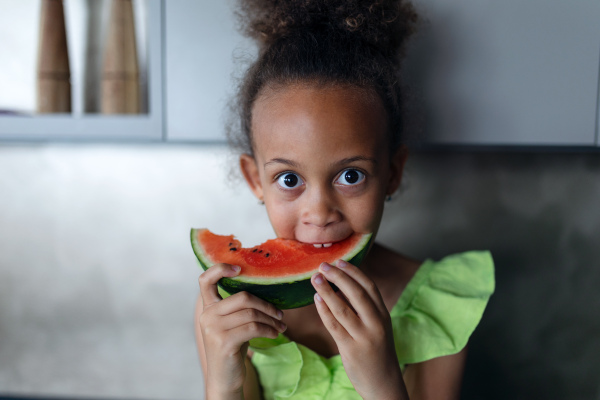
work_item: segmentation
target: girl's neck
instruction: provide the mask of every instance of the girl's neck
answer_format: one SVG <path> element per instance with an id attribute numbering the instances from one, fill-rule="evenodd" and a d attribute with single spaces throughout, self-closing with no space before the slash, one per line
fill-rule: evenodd
<path id="1" fill-rule="evenodd" d="M 421 262 L 396 252 L 377 243 L 376 242 L 361 266 L 361 270 L 376 284 L 381 294 L 389 311 L 396 304 L 402 292 L 421 264 Z"/>

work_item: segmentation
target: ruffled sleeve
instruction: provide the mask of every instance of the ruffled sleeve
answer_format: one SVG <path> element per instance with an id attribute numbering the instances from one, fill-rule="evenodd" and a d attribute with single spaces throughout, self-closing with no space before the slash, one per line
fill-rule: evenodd
<path id="1" fill-rule="evenodd" d="M 251 362 L 259 372 L 259 378 L 265 399 L 271 400 L 288 399 L 317 399 L 326 398 L 330 400 L 357 400 L 361 398 L 354 389 L 344 370 L 343 365 L 339 356 L 326 359 L 305 346 L 292 341 L 280 333 L 277 339 L 257 338 L 250 340 L 250 347 L 254 352 Z"/>
<path id="2" fill-rule="evenodd" d="M 278 339 L 256 338 L 251 340 L 250 345 L 254 353 L 251 361 L 255 366 L 260 366 L 260 371 L 259 378 L 264 391 L 264 397 L 267 399 L 275 399 L 288 398 L 296 392 L 300 378 L 300 374 L 303 364 L 302 356 L 296 343 L 292 342 L 283 335 L 279 335 Z"/>
<path id="3" fill-rule="evenodd" d="M 471 251 L 445 257 L 439 261 L 426 260 L 406 287 L 399 301 L 391 311 L 391 315 L 397 356 L 401 365 L 416 363 L 438 357 L 457 353 L 463 349 L 479 322 L 495 286 L 493 261 L 489 251 Z"/>

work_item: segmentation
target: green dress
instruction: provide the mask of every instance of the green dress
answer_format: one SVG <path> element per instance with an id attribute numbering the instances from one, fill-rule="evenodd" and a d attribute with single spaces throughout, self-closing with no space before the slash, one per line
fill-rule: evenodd
<path id="1" fill-rule="evenodd" d="M 448 256 L 439 261 L 427 260 L 421 265 L 403 292 L 397 303 L 390 312 L 393 327 L 396 352 L 401 368 L 408 364 L 417 363 L 438 357 L 457 353 L 464 348 L 470 336 L 478 324 L 495 286 L 493 261 L 489 251 L 472 251 Z M 306 347 L 290 340 L 281 333 L 276 339 L 258 338 L 250 341 L 250 349 L 255 351 L 251 361 L 258 373 L 265 399 L 311 399 L 343 400 L 361 399 L 346 374 L 340 356 L 325 358 Z"/>

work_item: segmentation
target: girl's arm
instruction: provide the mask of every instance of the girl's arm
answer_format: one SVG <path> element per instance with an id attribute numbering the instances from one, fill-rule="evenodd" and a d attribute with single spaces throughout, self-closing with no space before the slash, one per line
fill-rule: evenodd
<path id="1" fill-rule="evenodd" d="M 238 292 L 223 299 L 218 292 L 217 282 L 224 277 L 233 277 L 240 273 L 240 267 L 227 264 L 216 264 L 201 274 L 199 280 L 201 299 L 196 316 L 195 326 L 202 351 L 201 356 L 205 378 L 206 396 L 208 400 L 237 400 L 244 399 L 244 391 L 248 377 L 248 371 L 254 371 L 247 361 L 248 356 L 249 340 L 258 337 L 276 338 L 280 332 L 285 331 L 286 327 L 282 321 L 283 312 L 271 304 L 245 291 Z"/>
<path id="2" fill-rule="evenodd" d="M 250 361 L 250 354 L 245 358 L 246 376 L 243 387 L 244 400 L 261 400 L 260 387 L 256 370 Z M 205 382 L 205 388 L 206 386 L 206 378 L 207 364 L 203 338 L 201 329 L 199 329 L 199 318 L 203 307 L 202 298 L 200 294 L 197 299 L 195 313 L 195 334 L 198 354 L 201 364 Z"/>
<path id="3" fill-rule="evenodd" d="M 250 360 L 250 354 L 248 354 L 244 363 L 246 367 L 246 378 L 244 381 L 244 400 L 262 400 L 262 397 L 260 393 L 260 385 L 258 382 L 258 375 L 254 366 Z M 204 376 L 205 388 L 206 386 L 206 354 L 204 350 L 204 341 L 202 338 L 202 331 L 200 328 L 200 314 L 202 311 L 202 296 L 198 295 L 198 299 L 196 301 L 196 310 L 194 318 L 194 326 L 196 334 L 196 347 L 198 350 L 198 357 L 202 366 L 202 372 Z"/>
<path id="4" fill-rule="evenodd" d="M 436 400 L 441 399 L 456 400 L 460 398 L 460 392 L 467 351 L 466 346 L 463 350 L 456 354 L 437 358 L 431 360 L 416 364 L 407 365 L 403 375 L 409 396 L 411 400 Z"/>

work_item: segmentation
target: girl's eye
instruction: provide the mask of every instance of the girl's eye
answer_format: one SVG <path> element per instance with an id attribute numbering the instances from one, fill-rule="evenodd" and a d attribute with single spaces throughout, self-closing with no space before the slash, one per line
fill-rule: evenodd
<path id="1" fill-rule="evenodd" d="M 277 183 L 282 187 L 288 189 L 292 189 L 297 187 L 301 185 L 303 182 L 296 174 L 292 173 L 286 173 L 277 178 Z"/>
<path id="2" fill-rule="evenodd" d="M 365 174 L 355 169 L 349 169 L 344 171 L 343 171 L 339 178 L 338 177 L 337 182 L 343 185 L 355 185 L 361 182 L 365 178 Z"/>

